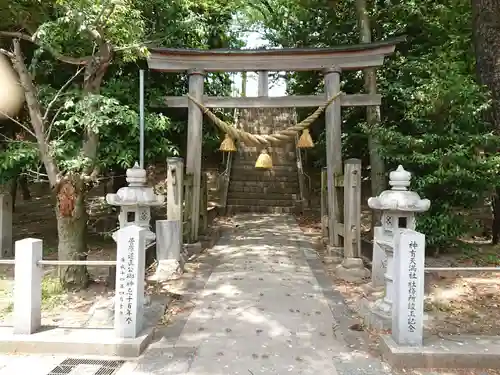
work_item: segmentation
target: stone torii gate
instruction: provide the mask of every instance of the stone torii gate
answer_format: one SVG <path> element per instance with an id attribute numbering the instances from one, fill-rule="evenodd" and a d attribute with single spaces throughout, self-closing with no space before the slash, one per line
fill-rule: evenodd
<path id="1" fill-rule="evenodd" d="M 394 53 L 395 45 L 403 40 L 400 38 L 367 44 L 340 46 L 330 48 L 295 48 L 244 50 L 214 50 L 151 48 L 148 63 L 150 69 L 163 72 L 187 72 L 189 76 L 189 94 L 208 108 L 265 108 L 288 107 L 319 107 L 332 97 L 341 91 L 341 72 L 347 70 L 359 70 L 383 65 L 384 57 Z M 268 81 L 259 79 L 259 97 L 216 97 L 204 96 L 204 74 L 210 72 L 244 72 L 257 71 L 261 77 L 268 75 L 261 72 L 276 71 L 323 71 L 324 77 L 325 95 L 310 95 L 275 97 L 267 97 L 267 90 L 260 87 Z M 335 247 L 341 246 L 340 237 L 342 228 L 338 225 L 343 207 L 339 207 L 339 198 L 334 185 L 334 177 L 342 174 L 341 133 L 341 106 L 377 106 L 381 104 L 381 96 L 377 94 L 343 95 L 332 103 L 325 111 L 328 187 L 329 245 Z M 198 232 L 201 165 L 202 129 L 203 114 L 200 108 L 185 96 L 166 97 L 165 102 L 168 107 L 188 107 L 188 145 L 186 161 L 186 173 L 193 173 L 193 203 L 191 217 L 194 233 Z"/>

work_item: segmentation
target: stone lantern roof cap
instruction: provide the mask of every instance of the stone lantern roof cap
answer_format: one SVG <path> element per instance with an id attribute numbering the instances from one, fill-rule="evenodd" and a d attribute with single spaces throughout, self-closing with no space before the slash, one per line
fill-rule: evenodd
<path id="1" fill-rule="evenodd" d="M 130 186 L 120 188 L 116 194 L 106 194 L 106 203 L 117 206 L 155 206 L 162 205 L 165 199 L 163 195 L 156 195 L 152 187 L 147 186 L 146 170 L 139 167 L 140 166 L 136 163 L 132 168 L 127 169 L 126 174 L 126 180 Z"/>
<path id="2" fill-rule="evenodd" d="M 402 165 L 399 165 L 397 169 L 389 174 L 389 184 L 392 188 L 389 190 L 384 191 L 377 197 L 372 197 L 368 199 L 368 204 L 370 208 L 378 210 L 414 212 L 426 212 L 430 207 L 430 201 L 427 199 L 421 199 L 419 195 L 415 192 L 407 190 L 411 182 L 411 173 L 405 170 Z"/>

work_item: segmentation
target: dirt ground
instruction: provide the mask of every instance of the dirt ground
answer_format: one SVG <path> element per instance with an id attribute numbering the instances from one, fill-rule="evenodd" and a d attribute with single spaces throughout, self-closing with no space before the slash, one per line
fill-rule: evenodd
<path id="1" fill-rule="evenodd" d="M 98 299 L 110 296 L 115 292 L 106 285 L 106 279 L 109 272 L 107 267 L 88 267 L 92 282 L 88 289 L 79 291 L 63 292 L 57 282 L 57 269 L 53 267 L 46 267 L 46 276 L 42 286 L 43 301 L 42 306 L 43 312 L 42 317 L 44 322 L 50 325 L 63 321 L 70 322 L 82 320 L 90 308 Z M 57 224 L 55 219 L 54 204 L 48 184 L 44 183 L 31 183 L 29 187 L 32 198 L 24 202 L 19 191 L 13 216 L 13 237 L 14 241 L 29 237 L 43 239 L 44 253 L 44 259 L 57 259 Z M 116 260 L 116 244 L 109 234 L 118 228 L 118 212 L 105 203 L 104 185 L 107 181 L 104 177 L 98 186 L 90 192 L 88 202 L 89 219 L 88 224 L 88 260 Z M 12 293 L 14 270 L 13 266 L 0 265 L 0 320 L 7 319 L 12 311 Z M 209 205 L 213 205 L 218 197 L 213 193 L 216 189 L 216 174 L 213 167 L 207 169 L 209 186 Z M 159 193 L 164 193 L 165 187 L 165 171 L 155 167 L 154 184 Z M 155 210 L 152 215 L 166 215 L 160 210 Z"/>
<path id="2" fill-rule="evenodd" d="M 425 324 L 425 335 L 449 334 L 500 335 L 500 292 L 500 273 L 484 272 L 434 272 L 426 275 L 426 299 L 424 309 L 429 318 Z M 497 256 L 500 250 L 500 246 L 491 246 L 486 239 L 468 240 L 468 245 L 473 245 L 465 251 L 455 251 L 435 258 L 431 257 L 426 257 L 426 267 L 458 267 L 473 266 L 494 267 L 499 266 L 500 261 Z M 332 280 L 333 287 L 342 294 L 351 309 L 356 310 L 358 303 L 366 295 L 362 285 L 345 282 L 335 277 L 334 269 L 337 265 L 324 261 L 325 270 Z M 321 232 L 321 223 L 319 217 L 311 215 L 297 217 L 300 227 L 306 233 L 319 236 Z M 433 369 L 435 374 L 466 375 L 500 374 L 500 370 L 482 369 L 453 369 L 443 370 Z M 378 336 L 379 332 L 371 331 L 363 327 L 367 332 L 370 338 L 370 347 L 374 355 L 381 355 L 378 346 Z M 362 226 L 365 234 L 369 231 L 370 212 L 364 209 Z M 428 374 L 430 369 L 420 371 L 416 370 L 401 371 L 404 373 L 419 374 Z M 317 247 L 320 257 L 325 255 L 322 245 Z"/>

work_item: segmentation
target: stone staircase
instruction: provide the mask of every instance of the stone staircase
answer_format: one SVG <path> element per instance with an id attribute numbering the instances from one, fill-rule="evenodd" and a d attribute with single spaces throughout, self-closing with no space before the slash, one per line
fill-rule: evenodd
<path id="1" fill-rule="evenodd" d="M 269 170 L 255 169 L 255 163 L 263 147 L 254 147 L 241 144 L 237 145 L 238 151 L 233 155 L 233 159 L 227 200 L 227 208 L 229 213 L 246 212 L 280 213 L 288 213 L 300 208 L 300 195 L 295 148 L 295 140 L 281 145 L 266 148 L 273 160 L 273 168 Z M 265 109 L 253 108 L 240 110 L 238 116 L 237 127 L 254 134 L 270 134 L 288 127 L 297 122 L 295 109 L 287 108 Z"/>

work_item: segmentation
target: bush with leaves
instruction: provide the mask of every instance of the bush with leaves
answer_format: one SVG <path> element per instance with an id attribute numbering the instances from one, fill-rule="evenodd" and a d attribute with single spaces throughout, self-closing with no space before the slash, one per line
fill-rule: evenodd
<path id="1" fill-rule="evenodd" d="M 494 134 L 488 122 L 484 120 L 488 105 L 488 99 L 485 90 L 476 84 L 466 65 L 448 52 L 444 52 L 431 60 L 428 55 L 424 66 L 420 60 L 407 61 L 402 65 L 398 64 L 398 74 L 416 77 L 413 86 L 407 86 L 395 84 L 386 86 L 384 95 L 401 110 L 404 115 L 396 121 L 387 120 L 384 127 L 376 133 L 382 143 L 380 151 L 390 168 L 394 168 L 401 164 L 414 174 L 411 188 L 432 201 L 430 210 L 418 219 L 418 229 L 427 235 L 427 244 L 435 249 L 455 244 L 456 240 L 469 232 L 473 224 L 464 213 L 480 204 L 489 196 L 498 179 L 497 171 L 500 159 L 496 154 L 487 151 L 497 149 L 500 144 L 500 138 Z"/>

